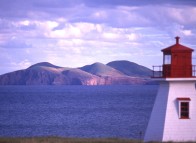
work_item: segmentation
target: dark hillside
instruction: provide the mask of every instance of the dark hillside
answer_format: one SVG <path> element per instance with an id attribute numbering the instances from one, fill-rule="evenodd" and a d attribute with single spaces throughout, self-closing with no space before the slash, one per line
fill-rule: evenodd
<path id="1" fill-rule="evenodd" d="M 126 75 L 131 76 L 148 77 L 152 76 L 152 70 L 149 69 L 143 66 L 137 64 L 133 62 L 127 61 L 112 61 L 114 62 L 109 62 L 107 65 L 125 74 Z"/>
<path id="2" fill-rule="evenodd" d="M 26 69 L 12 72 L 6 74 L 0 75 L 0 85 L 114 85 L 137 84 L 148 84 L 153 82 L 149 77 L 151 73 L 151 70 L 147 68 L 128 61 L 114 61 L 105 65 L 101 63 L 96 63 L 79 68 L 68 68 L 56 66 L 47 62 L 38 63 L 33 65 Z"/>
<path id="3" fill-rule="evenodd" d="M 91 65 L 87 65 L 83 67 L 79 68 L 82 70 L 95 75 L 100 76 L 123 76 L 124 74 L 113 68 L 109 66 L 105 65 L 101 63 L 97 63 L 99 62 L 95 63 Z"/>

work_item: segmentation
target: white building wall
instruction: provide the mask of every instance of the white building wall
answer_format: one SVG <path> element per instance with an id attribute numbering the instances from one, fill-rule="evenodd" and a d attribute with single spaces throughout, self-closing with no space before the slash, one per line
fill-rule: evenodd
<path id="1" fill-rule="evenodd" d="M 184 79 L 181 81 L 176 80 L 172 81 L 169 81 L 169 93 L 167 106 L 165 122 L 163 137 L 163 140 L 161 141 L 196 141 L 196 98 L 195 81 L 191 80 L 184 80 Z M 179 101 L 176 99 L 181 97 L 186 97 L 191 99 L 189 107 L 189 114 L 190 119 L 179 119 Z"/>
<path id="2" fill-rule="evenodd" d="M 196 79 L 190 78 L 170 78 L 168 79 L 162 79 L 155 102 L 147 128 L 144 139 L 144 141 L 196 141 L 196 96 L 195 83 Z M 190 119 L 179 119 L 179 107 L 177 98 L 181 98 L 179 97 L 186 97 L 191 99 L 190 104 L 189 112 L 190 114 Z"/>

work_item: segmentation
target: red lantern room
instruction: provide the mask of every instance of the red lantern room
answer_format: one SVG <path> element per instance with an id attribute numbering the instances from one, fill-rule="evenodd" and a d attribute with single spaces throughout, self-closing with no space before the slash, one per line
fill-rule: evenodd
<path id="1" fill-rule="evenodd" d="M 158 72 L 161 72 L 161 77 L 166 78 L 182 78 L 193 77 L 192 66 L 192 53 L 194 50 L 183 45 L 179 44 L 179 41 L 180 37 L 175 37 L 177 43 L 167 48 L 161 50 L 163 53 L 163 65 L 162 67 L 158 66 L 160 70 L 161 69 L 163 70 Z M 156 66 L 155 66 L 153 67 L 158 67 Z M 154 76 L 155 78 L 155 73 Z"/>

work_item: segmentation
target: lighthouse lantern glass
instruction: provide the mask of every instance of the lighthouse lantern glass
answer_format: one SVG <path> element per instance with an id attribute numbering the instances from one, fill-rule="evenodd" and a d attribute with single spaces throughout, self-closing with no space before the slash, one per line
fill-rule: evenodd
<path id="1" fill-rule="evenodd" d="M 169 54 L 165 55 L 164 56 L 164 64 L 171 64 L 171 55 Z"/>

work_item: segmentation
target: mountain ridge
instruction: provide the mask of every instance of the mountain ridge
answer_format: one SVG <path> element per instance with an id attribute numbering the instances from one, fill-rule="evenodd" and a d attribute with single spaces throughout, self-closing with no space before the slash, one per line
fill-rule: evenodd
<path id="1" fill-rule="evenodd" d="M 113 61 L 106 64 L 104 64 L 97 62 L 90 65 L 86 65 L 82 67 L 76 68 L 60 67 L 47 62 L 43 62 L 35 64 L 31 66 L 26 69 L 14 71 L 6 74 L 0 75 L 0 85 L 107 85 L 142 84 L 148 84 L 152 82 L 149 74 L 151 70 L 145 67 L 129 61 Z"/>
<path id="2" fill-rule="evenodd" d="M 90 65 L 87 65 L 80 68 L 78 68 L 89 73 L 99 76 L 115 76 L 113 75 L 117 76 L 121 76 L 124 74 L 115 69 L 111 67 L 101 63 L 97 62 Z"/>
<path id="3" fill-rule="evenodd" d="M 106 64 L 111 67 L 112 67 L 117 70 L 118 70 L 123 73 L 129 76 L 131 75 L 131 76 L 135 75 L 136 76 L 151 76 L 152 72 L 151 70 L 141 65 L 139 65 L 133 62 L 122 60 L 120 61 L 113 61 Z"/>

